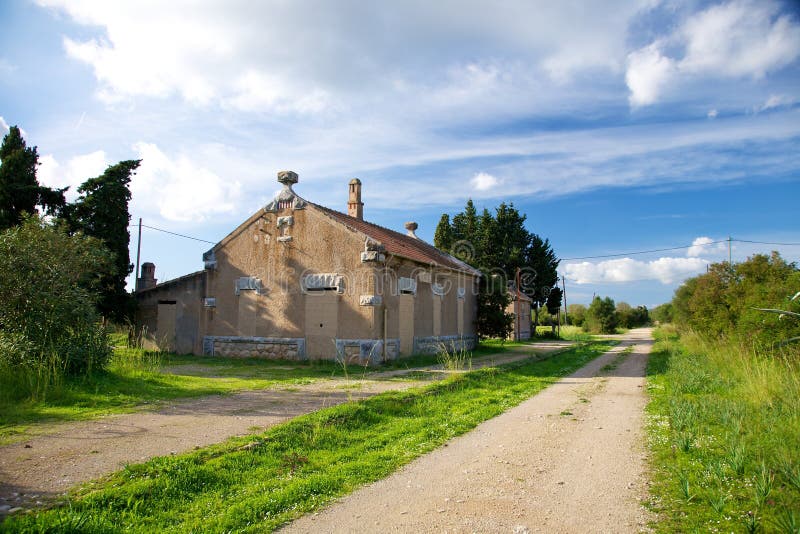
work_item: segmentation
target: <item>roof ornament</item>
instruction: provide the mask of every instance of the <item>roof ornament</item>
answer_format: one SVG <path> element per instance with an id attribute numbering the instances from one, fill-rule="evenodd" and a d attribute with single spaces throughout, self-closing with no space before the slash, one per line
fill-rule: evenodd
<path id="1" fill-rule="evenodd" d="M 417 223 L 412 221 L 413 222 L 406 222 L 404 226 L 407 231 L 407 235 L 413 238 L 418 239 L 419 239 L 415 232 L 418 228 L 418 224 Z"/>
<path id="2" fill-rule="evenodd" d="M 284 170 L 277 173 L 277 181 L 283 185 L 283 189 L 279 193 L 264 209 L 265 212 L 276 212 L 280 209 L 289 207 L 293 210 L 304 209 L 307 203 L 297 195 L 292 189 L 292 185 L 299 182 L 299 177 L 297 173 L 293 171 Z"/>

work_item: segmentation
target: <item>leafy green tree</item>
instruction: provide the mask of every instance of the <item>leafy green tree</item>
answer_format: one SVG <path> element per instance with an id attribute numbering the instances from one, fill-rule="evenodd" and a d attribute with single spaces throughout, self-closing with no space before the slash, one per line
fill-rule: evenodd
<path id="1" fill-rule="evenodd" d="M 434 236 L 434 246 L 439 249 L 446 252 L 450 252 L 453 242 L 453 232 L 448 214 L 443 214 L 436 228 Z"/>
<path id="2" fill-rule="evenodd" d="M 545 304 L 547 311 L 551 314 L 557 315 L 562 305 L 562 290 L 558 286 L 552 288 L 549 294 Z"/>
<path id="3" fill-rule="evenodd" d="M 496 338 L 505 339 L 512 333 L 514 316 L 505 311 L 510 301 L 504 279 L 498 276 L 486 276 L 481 279 L 479 292 L 477 297 L 478 309 L 476 324 L 476 331 L 479 338 Z"/>
<path id="4" fill-rule="evenodd" d="M 81 196 L 67 209 L 67 218 L 72 229 L 101 240 L 114 256 L 113 266 L 102 277 L 102 292 L 98 307 L 103 316 L 122 323 L 130 313 L 133 302 L 125 287 L 125 279 L 133 270 L 129 255 L 130 235 L 129 231 L 130 217 L 128 206 L 131 196 L 129 185 L 131 176 L 140 164 L 140 160 L 127 160 L 107 168 L 103 174 L 98 177 L 89 179 L 77 189 Z"/>
<path id="5" fill-rule="evenodd" d="M 647 308 L 641 305 L 634 308 L 626 302 L 619 302 L 616 306 L 616 310 L 620 326 L 624 328 L 636 328 L 646 325 L 649 321 L 649 316 Z"/>
<path id="6" fill-rule="evenodd" d="M 584 328 L 588 331 L 596 333 L 613 334 L 618 324 L 618 319 L 614 302 L 610 297 L 602 298 L 598 296 L 594 298 L 588 309 Z"/>
<path id="7" fill-rule="evenodd" d="M 526 216 L 520 213 L 512 203 L 502 203 L 495 210 L 494 214 L 485 208 L 479 216 L 472 200 L 468 200 L 464 211 L 453 216 L 449 234 L 446 227 L 450 217 L 443 216 L 437 227 L 437 243 L 445 243 L 448 235 L 452 236 L 451 254 L 480 269 L 486 277 L 500 278 L 504 284 L 494 282 L 483 284 L 482 289 L 486 291 L 502 287 L 503 296 L 479 300 L 479 316 L 485 313 L 498 318 L 509 302 L 506 294 L 509 283 L 516 284 L 518 271 L 520 275 L 520 290 L 532 299 L 538 323 L 539 308 L 545 304 L 548 296 L 558 280 L 557 269 L 559 263 L 547 240 L 525 229 Z M 484 307 L 490 304 L 498 308 L 490 311 Z"/>
<path id="8" fill-rule="evenodd" d="M 56 190 L 41 186 L 37 181 L 36 174 L 38 163 L 37 147 L 28 147 L 18 127 L 13 125 L 4 137 L 0 149 L 0 230 L 20 224 L 26 214 L 33 215 L 37 213 L 37 206 L 42 206 L 48 215 L 56 215 L 65 206 L 64 193 L 66 189 Z"/>
<path id="9" fill-rule="evenodd" d="M 105 331 L 98 326 L 98 317 L 95 306 L 98 296 L 97 288 L 100 281 L 96 274 L 107 269 L 112 257 L 98 240 L 79 235 L 71 236 L 63 229 L 47 223 L 37 217 L 32 217 L 18 226 L 0 232 L 0 346 L 0 366 L 15 368 L 43 369 L 65 374 L 80 374 L 102 369 L 111 353 Z"/>
<path id="10" fill-rule="evenodd" d="M 583 326 L 586 318 L 587 308 L 584 304 L 569 304 L 567 316 L 568 324 L 581 327 Z"/>
<path id="11" fill-rule="evenodd" d="M 652 320 L 657 322 L 661 324 L 672 323 L 673 321 L 673 315 L 672 302 L 668 303 L 665 303 L 655 307 L 653 309 L 650 313 Z"/>
<path id="12" fill-rule="evenodd" d="M 796 311 L 800 304 L 789 299 L 800 287 L 800 272 L 796 264 L 785 261 L 776 251 L 769 255 L 758 254 L 732 266 L 726 262 L 710 265 L 707 273 L 690 279 L 677 289 L 672 304 L 675 323 L 680 327 L 691 329 L 711 338 L 728 338 L 743 342 L 770 345 L 779 339 L 787 339 L 800 334 L 800 323 L 783 320 L 776 314 L 765 314 L 757 308 L 775 308 Z"/>

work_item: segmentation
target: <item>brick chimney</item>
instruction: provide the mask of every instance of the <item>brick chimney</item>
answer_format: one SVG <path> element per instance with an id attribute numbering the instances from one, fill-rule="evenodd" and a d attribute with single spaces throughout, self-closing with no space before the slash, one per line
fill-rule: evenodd
<path id="1" fill-rule="evenodd" d="M 348 215 L 363 221 L 363 203 L 361 200 L 361 181 L 354 177 L 349 183 Z"/>
<path id="2" fill-rule="evenodd" d="M 156 286 L 157 281 L 155 278 L 155 265 L 150 262 L 146 262 L 141 265 L 141 274 L 137 284 L 136 290 L 140 291 L 151 288 Z"/>

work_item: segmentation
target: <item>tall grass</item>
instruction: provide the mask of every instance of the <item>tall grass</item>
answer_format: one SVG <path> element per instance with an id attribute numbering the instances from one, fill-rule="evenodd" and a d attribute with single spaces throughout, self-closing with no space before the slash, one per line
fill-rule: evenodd
<path id="1" fill-rule="evenodd" d="M 666 532 L 717 531 L 751 531 L 782 532 L 800 516 L 800 356 L 796 347 L 772 352 L 758 346 L 711 341 L 693 332 L 684 333 L 679 339 L 674 329 L 661 328 L 656 331 L 657 343 L 648 367 L 649 413 L 649 443 L 652 453 L 653 507 L 660 517 L 655 529 Z"/>

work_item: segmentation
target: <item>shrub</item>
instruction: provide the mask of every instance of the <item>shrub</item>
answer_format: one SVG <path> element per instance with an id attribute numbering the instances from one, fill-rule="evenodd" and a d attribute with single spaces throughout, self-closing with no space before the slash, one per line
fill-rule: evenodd
<path id="1" fill-rule="evenodd" d="M 595 297 L 592 302 L 587 312 L 584 328 L 590 332 L 596 333 L 613 334 L 618 324 L 618 318 L 614 301 L 609 297 L 603 298 Z"/>
<path id="2" fill-rule="evenodd" d="M 104 328 L 98 324 L 99 320 L 95 307 L 97 298 L 96 273 L 101 272 L 110 258 L 104 247 L 96 240 L 79 235 L 70 236 L 62 229 L 33 216 L 20 226 L 0 232 L 0 365 L 6 372 L 37 369 L 35 376 L 53 377 L 59 374 L 72 375 L 83 374 L 102 369 L 110 358 L 111 350 Z"/>

